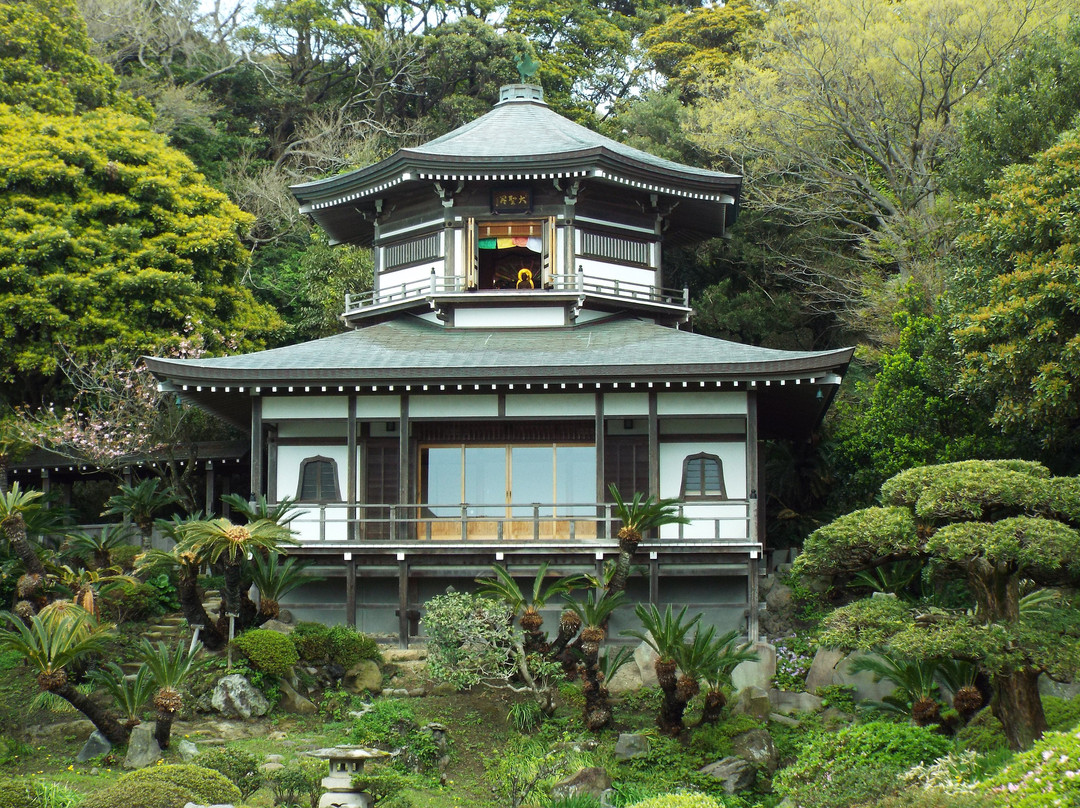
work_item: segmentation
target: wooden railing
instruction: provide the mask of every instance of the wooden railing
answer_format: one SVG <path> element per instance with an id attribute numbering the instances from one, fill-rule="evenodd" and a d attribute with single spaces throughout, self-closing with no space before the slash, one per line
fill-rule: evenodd
<path id="1" fill-rule="evenodd" d="M 304 512 L 291 523 L 301 544 L 310 545 L 325 543 L 386 543 L 456 541 L 528 542 L 545 540 L 571 544 L 605 540 L 615 536 L 622 525 L 612 503 L 470 503 L 439 505 L 427 503 L 383 504 L 342 503 L 298 505 Z M 747 542 L 754 533 L 752 529 L 756 514 L 753 500 L 727 500 L 680 506 L 680 513 L 691 519 L 690 523 L 662 527 L 659 536 L 645 539 L 650 544 L 685 543 Z"/>
<path id="2" fill-rule="evenodd" d="M 545 288 L 522 290 L 480 290 L 486 292 L 514 291 L 541 294 L 551 292 L 573 292 L 619 298 L 623 300 L 677 306 L 689 308 L 689 290 L 657 287 L 651 285 L 587 275 L 580 269 L 575 273 L 553 275 Z M 367 308 L 418 300 L 443 294 L 453 294 L 467 291 L 463 278 L 438 276 L 433 268 L 428 279 L 419 279 L 358 294 L 347 294 L 345 301 L 345 315 L 355 314 Z"/>

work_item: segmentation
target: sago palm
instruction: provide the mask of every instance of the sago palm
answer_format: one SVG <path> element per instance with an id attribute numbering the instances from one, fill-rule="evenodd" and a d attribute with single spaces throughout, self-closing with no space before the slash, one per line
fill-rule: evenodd
<path id="1" fill-rule="evenodd" d="M 180 687 L 192 669 L 196 656 L 201 649 L 201 644 L 196 643 L 193 648 L 187 648 L 181 643 L 171 650 L 161 641 L 155 645 L 144 639 L 140 643 L 138 654 L 158 689 L 153 701 L 157 714 L 155 738 L 162 749 L 168 748 L 170 743 L 171 726 L 176 713 L 184 706 Z"/>
<path id="2" fill-rule="evenodd" d="M 687 606 L 675 616 L 670 603 L 662 614 L 654 604 L 638 604 L 634 611 L 645 631 L 633 630 L 623 632 L 648 644 L 658 654 L 654 666 L 664 698 L 658 718 L 658 724 L 663 732 L 676 735 L 682 728 L 682 717 L 687 702 L 696 692 L 697 683 L 690 673 L 684 670 L 684 680 L 680 689 L 679 667 L 680 659 L 686 664 L 686 639 L 690 631 L 699 622 L 701 615 L 696 615 L 690 620 L 686 619 Z M 694 690 L 689 697 L 682 699 L 679 694 Z"/>
<path id="3" fill-rule="evenodd" d="M 250 570 L 253 581 L 259 592 L 260 598 L 259 608 L 261 617 L 267 620 L 276 619 L 280 612 L 279 600 L 285 595 L 304 584 L 322 581 L 321 577 L 311 575 L 306 572 L 310 562 L 300 562 L 296 558 L 288 557 L 281 561 L 281 556 L 275 552 L 266 553 L 256 552 L 252 558 Z"/>
<path id="4" fill-rule="evenodd" d="M 615 514 L 622 524 L 617 536 L 619 543 L 619 554 L 613 575 L 608 585 L 609 590 L 615 592 L 624 591 L 629 573 L 631 561 L 645 532 L 670 524 L 688 524 L 690 520 L 679 513 L 677 499 L 657 499 L 637 492 L 629 502 L 623 499 L 616 485 L 613 483 L 608 486 L 615 503 Z"/>
<path id="5" fill-rule="evenodd" d="M 264 495 L 257 495 L 254 501 L 250 502 L 238 494 L 228 494 L 221 497 L 221 501 L 229 506 L 231 510 L 241 515 L 247 522 L 270 521 L 286 527 L 291 521 L 307 512 L 295 509 L 295 501 L 287 497 L 274 505 L 270 505 Z"/>
<path id="6" fill-rule="evenodd" d="M 122 485 L 119 492 L 111 497 L 107 502 L 107 508 L 101 515 L 120 515 L 130 519 L 140 532 L 143 549 L 149 549 L 151 536 L 157 514 L 166 508 L 177 503 L 178 497 L 174 490 L 157 479 L 152 478 L 143 481 L 134 486 Z"/>
<path id="7" fill-rule="evenodd" d="M 509 571 L 503 565 L 492 565 L 494 578 L 478 578 L 476 582 L 481 583 L 480 594 L 506 603 L 516 613 L 522 612 L 519 622 L 526 634 L 528 648 L 533 649 L 542 644 L 543 638 L 539 633 L 544 620 L 538 611 L 557 596 L 566 595 L 586 582 L 585 576 L 577 575 L 557 578 L 545 586 L 549 563 L 544 561 L 533 578 L 531 597 L 527 597 Z"/>
<path id="8" fill-rule="evenodd" d="M 604 675 L 599 662 L 599 648 L 606 636 L 606 626 L 610 616 L 626 599 L 625 592 L 598 591 L 590 588 L 584 600 L 578 601 L 567 595 L 563 596 L 571 611 L 576 614 L 582 626 L 580 637 L 582 657 L 581 671 L 585 701 L 583 715 L 585 726 L 591 731 L 599 731 L 610 723 L 612 715 Z"/>
<path id="9" fill-rule="evenodd" d="M 37 584 L 36 588 L 27 588 L 35 594 L 39 591 L 45 576 L 45 570 L 41 560 L 28 538 L 26 519 L 41 508 L 41 491 L 22 491 L 16 482 L 9 491 L 0 492 L 0 524 L 4 537 L 23 564 L 26 576 L 33 578 Z"/>
<path id="10" fill-rule="evenodd" d="M 196 558 L 206 563 L 223 563 L 225 580 L 224 603 L 226 613 L 239 614 L 241 597 L 240 586 L 243 562 L 248 555 L 260 551 L 276 554 L 283 545 L 296 543 L 291 537 L 291 532 L 287 527 L 268 520 L 262 520 L 245 525 L 236 525 L 222 518 L 190 522 L 179 528 L 183 539 L 176 549 L 182 553 L 190 553 Z"/>
<path id="11" fill-rule="evenodd" d="M 107 524 L 97 534 L 78 531 L 70 533 L 65 542 L 65 556 L 73 557 L 85 562 L 92 562 L 95 568 L 102 570 L 112 566 L 111 554 L 113 550 L 129 544 L 132 536 L 129 526 L 122 524 Z"/>
<path id="12" fill-rule="evenodd" d="M 121 725 L 85 694 L 78 691 L 69 679 L 66 668 L 92 653 L 101 651 L 108 640 L 114 633 L 111 626 L 101 624 L 83 609 L 68 602 L 49 605 L 38 614 L 30 616 L 26 623 L 10 613 L 0 614 L 0 621 L 7 625 L 0 629 L 0 648 L 19 653 L 36 673 L 38 686 L 65 699 L 86 716 L 112 744 L 121 745 L 127 742 L 129 730 Z"/>
<path id="13" fill-rule="evenodd" d="M 131 728 L 141 723 L 140 714 L 143 708 L 153 696 L 156 690 L 156 686 L 148 668 L 144 666 L 140 667 L 134 676 L 129 676 L 114 662 L 110 662 L 90 673 L 90 680 L 112 696 L 117 709 L 124 717 L 124 725 Z"/>
<path id="14" fill-rule="evenodd" d="M 893 693 L 883 698 L 882 702 L 872 704 L 871 708 L 891 712 L 908 714 L 916 725 L 925 726 L 939 723 L 941 719 L 938 699 L 940 690 L 937 680 L 941 663 L 935 660 L 901 659 L 880 650 L 877 655 L 857 657 L 849 666 L 850 673 L 870 672 L 875 682 L 888 681 L 897 687 Z"/>
<path id="15" fill-rule="evenodd" d="M 730 683 L 733 671 L 740 663 L 760 660 L 758 653 L 752 650 L 750 643 L 739 643 L 740 633 L 733 630 L 713 639 L 703 661 L 698 668 L 701 681 L 705 683 L 706 691 L 701 723 L 714 723 L 719 720 L 720 712 L 727 703 L 722 689 Z"/>

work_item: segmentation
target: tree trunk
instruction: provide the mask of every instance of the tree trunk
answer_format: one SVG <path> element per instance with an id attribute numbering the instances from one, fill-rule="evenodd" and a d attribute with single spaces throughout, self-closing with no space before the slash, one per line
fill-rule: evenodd
<path id="1" fill-rule="evenodd" d="M 641 536 L 635 531 L 632 535 L 619 537 L 619 552 L 616 562 L 615 569 L 607 587 L 608 592 L 613 594 L 619 592 L 625 591 L 633 556 L 636 552 Z M 619 533 L 624 533 L 625 528 Z"/>
<path id="2" fill-rule="evenodd" d="M 223 597 L 225 614 L 233 614 L 239 617 L 241 612 L 240 595 L 242 571 L 239 560 L 234 563 L 226 561 L 224 567 L 224 588 Z"/>
<path id="3" fill-rule="evenodd" d="M 14 511 L 0 523 L 6 539 L 22 562 L 28 575 L 37 575 L 44 578 L 46 573 L 41 561 L 28 540 L 24 518 L 20 512 Z"/>
<path id="4" fill-rule="evenodd" d="M 157 713 L 154 736 L 160 748 L 164 750 L 169 748 L 171 733 L 171 728 L 174 716 L 172 712 L 160 710 Z"/>
<path id="5" fill-rule="evenodd" d="M 992 679 L 994 692 L 991 702 L 992 713 L 1001 721 L 1011 748 L 1016 751 L 1028 748 L 1046 731 L 1047 725 L 1037 685 L 1039 671 L 1030 668 L 1019 671 L 995 674 Z"/>
<path id="6" fill-rule="evenodd" d="M 719 722 L 722 711 L 726 704 L 726 699 L 722 691 L 718 690 L 708 690 L 705 695 L 703 709 L 699 724 L 715 724 Z"/>
<path id="7" fill-rule="evenodd" d="M 198 592 L 197 579 L 197 569 L 182 564 L 178 578 L 178 595 L 183 613 L 190 625 L 202 625 L 200 638 L 205 648 L 209 651 L 214 652 L 222 650 L 226 644 L 226 639 L 218 629 L 207 613 Z"/>
<path id="8" fill-rule="evenodd" d="M 87 696 L 77 690 L 71 683 L 68 681 L 51 691 L 57 695 L 63 698 L 89 719 L 102 734 L 115 746 L 121 746 L 127 743 L 130 735 L 130 730 L 113 718 L 101 707 Z"/>

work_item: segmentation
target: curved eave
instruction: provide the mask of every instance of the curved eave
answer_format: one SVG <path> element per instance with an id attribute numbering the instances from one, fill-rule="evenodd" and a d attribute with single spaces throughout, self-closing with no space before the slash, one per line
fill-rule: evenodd
<path id="1" fill-rule="evenodd" d="M 311 215 L 335 242 L 372 243 L 375 202 L 427 183 L 444 182 L 507 182 L 573 180 L 596 182 L 689 204 L 695 210 L 692 216 L 680 217 L 677 226 L 701 238 L 719 235 L 735 222 L 742 182 L 741 176 L 687 168 L 683 171 L 651 165 L 600 145 L 578 150 L 510 159 L 503 157 L 458 157 L 417 153 L 406 149 L 367 168 L 290 188 L 300 204 L 300 212 Z M 714 216 L 701 217 L 702 210 L 716 209 Z M 705 224 L 696 229 L 691 223 Z"/>

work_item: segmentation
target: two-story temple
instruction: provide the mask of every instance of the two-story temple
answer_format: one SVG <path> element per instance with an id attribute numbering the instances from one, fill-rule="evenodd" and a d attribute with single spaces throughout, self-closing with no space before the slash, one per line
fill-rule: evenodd
<path id="1" fill-rule="evenodd" d="M 641 574 L 630 580 L 633 599 L 688 605 L 725 629 L 739 627 L 757 638 L 757 582 L 763 551 L 757 503 L 764 486 L 758 462 L 759 441 L 771 437 L 806 438 L 824 415 L 853 352 L 794 352 L 751 347 L 687 331 L 692 312 L 686 290 L 665 288 L 661 249 L 723 235 L 736 219 L 741 177 L 681 165 L 617 143 L 552 112 L 533 85 L 510 85 L 490 113 L 446 135 L 360 170 L 292 188 L 302 207 L 336 242 L 372 246 L 375 266 L 374 291 L 346 298 L 341 335 L 258 353 L 215 359 L 146 361 L 169 390 L 251 431 L 251 484 L 272 501 L 293 497 L 307 513 L 293 523 L 301 544 L 293 553 L 316 560 L 325 581 L 300 592 L 289 605 L 299 617 L 359 625 L 364 631 L 416 636 L 419 605 L 451 584 L 461 589 L 496 562 L 529 579 L 544 560 L 563 573 L 600 570 L 617 552 L 609 482 L 623 491 L 678 498 L 691 524 L 667 527 L 641 543 Z"/>

